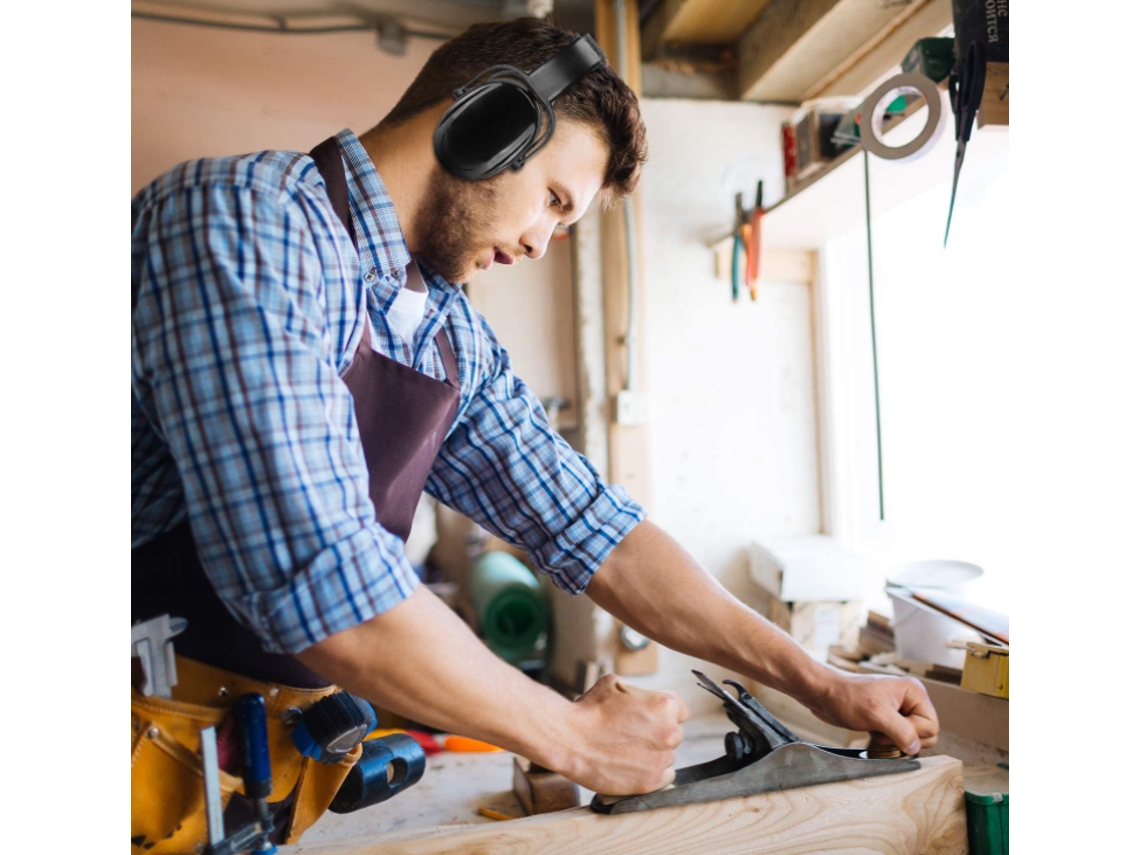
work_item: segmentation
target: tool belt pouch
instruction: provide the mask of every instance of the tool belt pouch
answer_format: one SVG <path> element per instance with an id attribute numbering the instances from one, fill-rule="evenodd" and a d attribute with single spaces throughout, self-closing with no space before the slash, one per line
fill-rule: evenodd
<path id="1" fill-rule="evenodd" d="M 235 700 L 246 692 L 257 692 L 265 698 L 273 789 L 269 798 L 270 806 L 293 795 L 293 803 L 281 840 L 292 844 L 323 815 L 363 750 L 359 745 L 336 765 L 322 764 L 300 754 L 291 741 L 291 726 L 282 717 L 289 709 L 305 710 L 319 699 L 338 691 L 334 685 L 323 689 L 299 689 L 253 680 L 178 655 L 177 660 L 178 683 L 173 689 L 174 698 L 146 697 L 132 687 L 131 704 L 132 735 L 131 852 L 158 855 L 193 852 L 208 841 L 200 745 L 200 729 L 220 725 Z M 219 770 L 223 811 L 235 792 L 242 792 L 242 778 Z"/>

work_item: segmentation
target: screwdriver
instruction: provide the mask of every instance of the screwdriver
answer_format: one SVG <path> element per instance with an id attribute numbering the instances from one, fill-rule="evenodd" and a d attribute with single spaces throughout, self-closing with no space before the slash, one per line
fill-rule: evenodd
<path id="1" fill-rule="evenodd" d="M 244 753 L 242 773 L 245 795 L 253 802 L 256 816 L 264 828 L 272 829 L 272 821 L 268 806 L 268 798 L 273 788 L 269 755 L 265 704 L 263 696 L 257 693 L 246 693 L 237 700 L 237 711 L 242 728 Z M 263 836 L 252 850 L 256 853 L 273 853 L 277 848 Z"/>
<path id="2" fill-rule="evenodd" d="M 272 783 L 264 699 L 260 694 L 250 693 L 239 697 L 235 710 L 242 732 L 242 773 L 245 795 L 254 803 L 255 820 L 228 836 L 224 836 L 223 815 L 219 782 L 219 756 L 215 727 L 201 729 L 202 755 L 209 844 L 204 848 L 203 855 L 230 855 L 250 849 L 259 855 L 272 855 L 278 848 L 268 840 L 275 827 L 268 806 L 268 798 L 272 791 Z"/>

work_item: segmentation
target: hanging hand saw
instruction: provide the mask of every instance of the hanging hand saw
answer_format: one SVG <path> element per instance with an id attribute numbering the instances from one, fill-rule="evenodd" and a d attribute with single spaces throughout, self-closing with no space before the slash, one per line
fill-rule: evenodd
<path id="1" fill-rule="evenodd" d="M 648 794 L 623 797 L 597 795 L 591 804 L 593 810 L 600 813 L 617 814 L 680 805 L 706 802 L 767 792 L 918 770 L 921 765 L 914 759 L 871 759 L 866 750 L 825 747 L 806 743 L 778 721 L 735 680 L 724 682 L 737 691 L 736 698 L 700 672 L 693 671 L 702 686 L 722 701 L 729 719 L 739 730 L 725 735 L 726 754 L 719 759 L 677 770 L 675 779 L 671 787 Z"/>

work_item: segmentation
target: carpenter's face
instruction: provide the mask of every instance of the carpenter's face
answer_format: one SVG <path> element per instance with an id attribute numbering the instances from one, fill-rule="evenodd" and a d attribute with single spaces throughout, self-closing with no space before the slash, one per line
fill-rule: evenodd
<path id="1" fill-rule="evenodd" d="M 496 262 L 510 264 L 522 256 L 541 258 L 556 226 L 576 222 L 600 190 L 608 153 L 597 133 L 584 123 L 560 120 L 551 141 L 517 172 L 508 170 L 486 181 L 472 181 L 455 178 L 437 163 L 421 219 L 420 256 L 450 282 L 465 282 L 478 270 L 486 269 Z"/>

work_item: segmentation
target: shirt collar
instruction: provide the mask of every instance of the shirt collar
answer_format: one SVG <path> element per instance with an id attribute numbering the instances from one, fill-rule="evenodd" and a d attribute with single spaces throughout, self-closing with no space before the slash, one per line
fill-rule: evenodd
<path id="1" fill-rule="evenodd" d="M 394 280 L 398 290 L 406 284 L 407 268 L 412 259 L 402 232 L 394 205 L 381 177 L 359 139 L 350 129 L 344 129 L 336 137 L 345 155 L 347 180 L 353 219 L 358 228 L 357 238 L 363 270 L 373 266 L 381 279 Z M 460 291 L 461 283 L 451 283 L 420 259 L 420 266 L 425 284 L 429 290 L 439 288 L 447 293 Z"/>
<path id="2" fill-rule="evenodd" d="M 372 267 L 380 277 L 396 280 L 401 288 L 406 280 L 406 268 L 411 258 L 392 200 L 378 172 L 357 136 L 351 130 L 345 129 L 336 136 L 345 156 L 350 208 L 355 227 L 362 268 L 366 273 Z"/>

